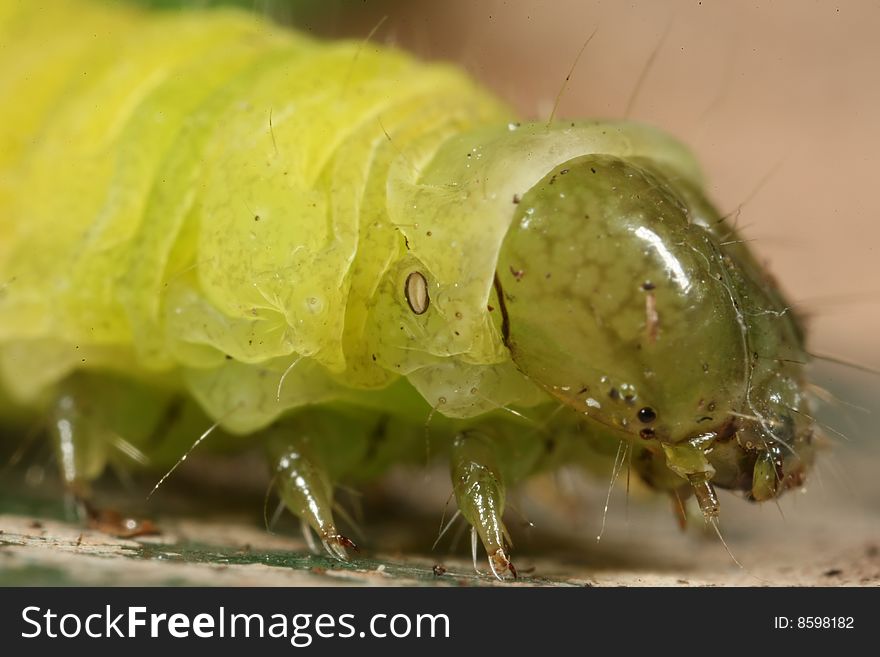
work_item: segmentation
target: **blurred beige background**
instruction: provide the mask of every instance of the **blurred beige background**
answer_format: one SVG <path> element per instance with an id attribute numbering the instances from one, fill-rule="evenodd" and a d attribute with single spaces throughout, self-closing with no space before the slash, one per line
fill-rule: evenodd
<path id="1" fill-rule="evenodd" d="M 693 148 L 704 165 L 714 199 L 725 212 L 746 201 L 739 224 L 793 299 L 811 314 L 810 333 L 812 349 L 880 367 L 880 265 L 880 196 L 876 192 L 880 163 L 880 4 L 863 0 L 837 2 L 682 0 L 603 2 L 596 0 L 416 0 L 396 3 L 367 2 L 354 9 L 346 2 L 313 28 L 318 32 L 362 37 L 386 14 L 374 40 L 397 43 L 427 58 L 453 60 L 469 70 L 528 117 L 545 118 L 584 40 L 599 26 L 576 69 L 557 113 L 563 117 L 621 117 L 652 52 L 663 42 L 633 104 L 631 118 L 656 124 L 674 133 Z"/>

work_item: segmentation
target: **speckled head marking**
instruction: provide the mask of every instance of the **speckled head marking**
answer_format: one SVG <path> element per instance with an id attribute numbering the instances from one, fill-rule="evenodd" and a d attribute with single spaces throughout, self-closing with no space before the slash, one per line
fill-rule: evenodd
<path id="1" fill-rule="evenodd" d="M 701 500 L 714 497 L 703 490 L 708 483 L 747 491 L 751 499 L 765 499 L 801 483 L 812 456 L 813 423 L 801 414 L 806 405 L 802 335 L 766 276 L 746 252 L 722 248 L 717 230 L 719 219 L 690 184 L 649 159 L 626 159 L 609 155 L 587 155 L 559 164 L 522 197 L 498 259 L 498 290 L 503 288 L 508 325 L 506 342 L 518 369 L 598 427 L 622 438 L 639 437 L 650 457 L 678 476 L 669 485 L 691 482 Z M 762 359 L 759 354 L 774 354 L 774 359 Z"/>

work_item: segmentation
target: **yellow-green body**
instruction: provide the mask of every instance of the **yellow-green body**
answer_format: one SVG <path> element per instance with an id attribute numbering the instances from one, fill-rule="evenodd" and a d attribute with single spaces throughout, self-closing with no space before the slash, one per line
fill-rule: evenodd
<path id="1" fill-rule="evenodd" d="M 244 432 L 263 426 L 285 409 L 344 396 L 340 389 L 377 389 L 404 375 L 446 416 L 473 416 L 509 403 L 533 404 L 546 397 L 514 371 L 493 317 L 487 310 L 497 254 L 515 209 L 509 198 L 528 189 L 558 162 L 586 152 L 661 155 L 697 178 L 688 156 L 664 135 L 637 126 L 592 124 L 556 127 L 551 136 L 515 129 L 509 110 L 452 67 L 423 64 L 402 53 L 367 43 L 315 41 L 236 10 L 152 15 L 121 4 L 62 0 L 45 9 L 31 3 L 3 0 L 1 83 L 4 101 L 0 113 L 0 363 L 4 382 L 15 398 L 28 402 L 75 369 L 116 369 L 186 387 L 226 427 Z M 434 312 L 415 318 L 396 292 L 413 266 L 427 275 Z M 450 138 L 484 124 L 487 130 L 434 155 Z M 280 375 L 300 356 L 306 357 L 289 371 L 276 401 Z M 522 158 L 532 141 L 541 146 L 532 158 Z M 467 170 L 484 157 L 479 175 Z"/>
<path id="2" fill-rule="evenodd" d="M 149 14 L 118 4 L 61 1 L 45 9 L 28 2 L 2 2 L 3 59 L 0 63 L 0 186 L 0 353 L 4 382 L 17 399 L 28 401 L 75 369 L 118 369 L 187 386 L 224 424 L 244 432 L 266 423 L 285 408 L 334 397 L 337 387 L 377 389 L 424 363 L 418 358 L 395 364 L 393 349 L 368 336 L 371 299 L 384 276 L 407 255 L 399 218 L 389 217 L 387 197 L 416 180 L 418 165 L 452 134 L 484 121 L 507 120 L 507 111 L 456 70 L 441 66 L 427 67 L 398 52 L 356 42 L 325 44 L 280 29 L 245 12 Z M 486 322 L 474 321 L 465 339 L 436 354 L 460 353 L 473 363 L 498 362 L 504 358 L 486 334 Z M 266 380 L 265 391 L 274 393 L 280 374 L 300 355 L 308 358 L 286 376 L 281 401 L 255 408 L 253 381 Z M 222 397 L 216 386 L 229 368 L 250 399 Z M 400 181 L 388 182 L 391 168 Z"/>

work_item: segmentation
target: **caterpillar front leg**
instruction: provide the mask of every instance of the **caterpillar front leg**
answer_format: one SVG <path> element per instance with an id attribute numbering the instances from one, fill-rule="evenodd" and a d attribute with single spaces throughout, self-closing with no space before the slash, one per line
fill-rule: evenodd
<path id="1" fill-rule="evenodd" d="M 342 560 L 348 560 L 348 549 L 358 549 L 353 542 L 338 531 L 333 515 L 333 483 L 328 470 L 306 436 L 285 436 L 276 429 L 269 443 L 269 451 L 274 473 L 274 480 L 283 503 L 301 522 L 303 534 L 312 552 L 318 552 L 317 546 L 311 533 L 312 529 L 318 535 L 325 550 L 333 557 Z"/>
<path id="2" fill-rule="evenodd" d="M 74 508 L 82 521 L 88 517 L 87 511 L 90 506 L 91 484 L 103 472 L 108 460 L 108 444 L 90 399 L 83 387 L 75 379 L 64 382 L 59 389 L 49 419 L 51 437 L 61 478 L 64 484 L 70 506 Z"/>
<path id="3" fill-rule="evenodd" d="M 108 465 L 123 467 L 133 462 L 144 467 L 149 462 L 141 447 L 153 437 L 151 431 L 168 428 L 160 421 L 170 407 L 167 394 L 131 383 L 123 382 L 110 375 L 95 373 L 75 373 L 60 383 L 48 416 L 48 426 L 69 507 L 81 521 L 93 528 L 116 536 L 129 537 L 159 533 L 152 521 L 125 516 L 118 511 L 95 504 L 91 484 L 102 475 Z"/>
<path id="4" fill-rule="evenodd" d="M 505 483 L 498 465 L 498 445 L 483 433 L 472 431 L 463 433 L 454 440 L 451 457 L 451 474 L 454 494 L 460 512 L 471 525 L 474 555 L 476 563 L 476 540 L 478 536 L 486 551 L 491 571 L 497 579 L 501 580 L 508 576 L 516 578 L 518 573 L 510 559 L 511 540 L 503 519 L 506 495 Z"/>

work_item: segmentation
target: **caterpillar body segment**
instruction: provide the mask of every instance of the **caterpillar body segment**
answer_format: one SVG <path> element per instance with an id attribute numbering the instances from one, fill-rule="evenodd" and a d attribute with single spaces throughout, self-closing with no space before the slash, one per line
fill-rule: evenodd
<path id="1" fill-rule="evenodd" d="M 682 498 L 694 494 L 707 520 L 717 517 L 716 485 L 764 501 L 802 483 L 813 456 L 814 427 L 805 388 L 803 333 L 778 288 L 704 196 L 699 168 L 683 145 L 654 128 L 624 121 L 521 123 L 508 108 L 451 66 L 423 64 L 395 50 L 362 43 L 318 41 L 233 10 L 148 13 L 117 2 L 62 0 L 45 9 L 15 0 L 0 0 L 0 32 L 7 43 L 0 66 L 0 120 L 0 378 L 10 406 L 46 417 L 65 483 L 79 497 L 109 463 L 173 465 L 199 435 L 226 444 L 251 438 L 265 445 L 280 498 L 332 555 L 345 559 L 355 544 L 340 532 L 334 513 L 336 485 L 374 477 L 398 461 L 424 459 L 425 421 L 450 458 L 453 495 L 497 577 L 516 576 L 504 514 L 507 489 L 538 471 L 607 461 L 625 444 L 634 472 L 651 486 Z"/>

